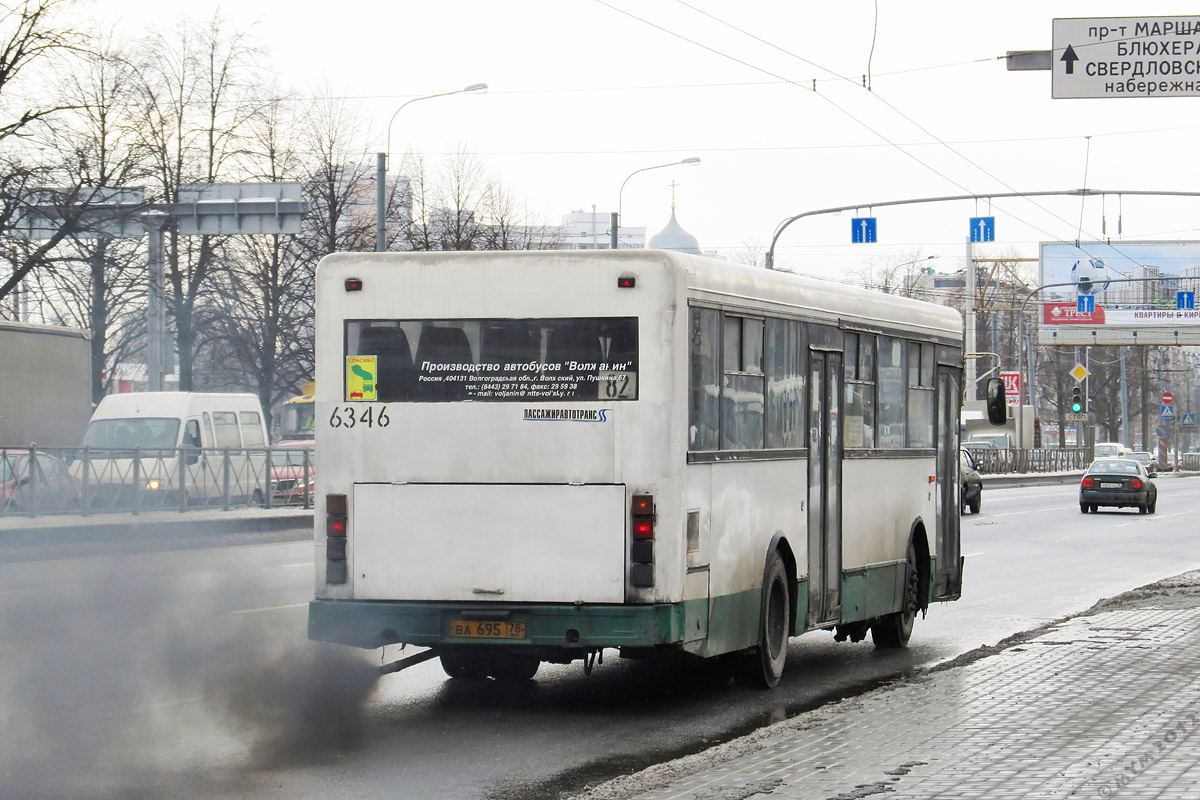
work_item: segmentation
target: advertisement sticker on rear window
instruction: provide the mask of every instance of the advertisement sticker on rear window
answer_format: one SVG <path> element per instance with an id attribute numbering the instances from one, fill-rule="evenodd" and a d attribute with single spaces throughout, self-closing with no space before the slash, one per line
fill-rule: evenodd
<path id="1" fill-rule="evenodd" d="M 346 357 L 346 400 L 372 401 L 377 400 L 377 357 L 373 355 L 355 355 Z"/>

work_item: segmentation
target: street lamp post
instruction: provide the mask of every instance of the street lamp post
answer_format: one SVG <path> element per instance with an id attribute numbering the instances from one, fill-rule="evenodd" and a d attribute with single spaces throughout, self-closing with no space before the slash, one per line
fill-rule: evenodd
<path id="1" fill-rule="evenodd" d="M 387 160 L 390 154 L 390 144 L 392 125 L 397 116 L 406 106 L 418 101 L 464 93 L 487 93 L 488 85 L 482 82 L 469 85 L 461 89 L 414 98 L 407 101 L 399 106 L 391 117 L 388 124 L 385 151 L 377 153 L 377 163 L 376 178 L 377 184 L 376 201 L 377 209 L 376 244 L 375 250 L 380 253 L 386 249 L 386 235 L 385 231 L 386 209 L 386 190 Z"/>
<path id="2" fill-rule="evenodd" d="M 618 211 L 611 213 L 610 228 L 610 249 L 614 250 L 618 249 L 618 231 L 621 215 L 623 191 L 629 180 L 638 173 L 650 170 L 682 165 L 695 166 L 701 164 L 701 159 L 697 157 L 688 157 L 678 162 L 644 167 L 629 174 L 622 184 L 618 196 Z"/>

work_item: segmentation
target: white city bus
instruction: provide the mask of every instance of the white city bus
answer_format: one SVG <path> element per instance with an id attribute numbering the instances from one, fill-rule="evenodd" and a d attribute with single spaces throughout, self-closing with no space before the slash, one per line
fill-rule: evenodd
<path id="1" fill-rule="evenodd" d="M 371 649 L 397 643 L 429 647 L 451 677 L 526 680 L 546 661 L 565 663 L 614 647 L 630 658 L 681 651 L 705 658 L 732 657 L 748 680 L 773 687 L 783 671 L 789 637 L 820 628 L 857 641 L 870 632 L 877 647 L 904 646 L 919 611 L 962 592 L 957 466 L 963 356 L 961 317 L 949 308 L 811 279 L 665 251 L 335 254 L 318 266 L 316 330 L 318 483 L 316 596 L 309 609 L 309 637 Z M 1004 403 L 1002 391 L 990 386 L 993 406 Z"/>

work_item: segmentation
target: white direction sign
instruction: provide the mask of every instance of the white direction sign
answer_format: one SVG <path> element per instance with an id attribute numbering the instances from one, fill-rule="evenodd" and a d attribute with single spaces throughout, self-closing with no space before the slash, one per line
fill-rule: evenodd
<path id="1" fill-rule="evenodd" d="M 1052 81 L 1052 98 L 1084 98 L 1200 96 L 1200 16 L 1079 18 L 1053 20 Z"/>

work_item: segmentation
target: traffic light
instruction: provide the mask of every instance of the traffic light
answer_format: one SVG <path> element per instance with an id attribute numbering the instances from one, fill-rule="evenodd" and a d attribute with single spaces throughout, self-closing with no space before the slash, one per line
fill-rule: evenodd
<path id="1" fill-rule="evenodd" d="M 1079 387 L 1074 387 L 1071 392 L 1070 409 L 1072 413 L 1081 413 L 1084 409 L 1084 407 L 1081 390 Z"/>

